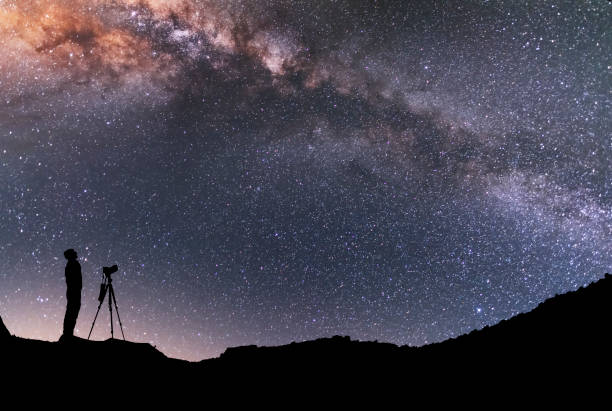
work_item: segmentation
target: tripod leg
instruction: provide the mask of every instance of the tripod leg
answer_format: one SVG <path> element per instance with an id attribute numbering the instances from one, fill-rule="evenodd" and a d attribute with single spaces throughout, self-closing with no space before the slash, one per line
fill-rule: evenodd
<path id="1" fill-rule="evenodd" d="M 89 340 L 92 332 L 98 315 L 102 304 L 103 304 L 104 299 L 101 300 L 97 309 L 97 311 L 92 324 L 88 337 L 88 341 Z"/>
<path id="2" fill-rule="evenodd" d="M 113 292 L 112 283 L 108 285 L 109 291 L 109 297 L 108 301 L 110 316 L 111 337 L 111 339 L 114 339 L 113 321 L 112 306 L 112 294 Z"/>
<path id="3" fill-rule="evenodd" d="M 125 336 L 123 330 L 122 323 L 120 318 L 118 309 L 116 299 L 114 292 L 114 291 L 111 287 L 110 291 L 110 295 L 109 299 L 112 297 L 113 302 L 115 307 L 115 309 L 119 323 L 121 332 L 124 340 L 125 340 Z"/>

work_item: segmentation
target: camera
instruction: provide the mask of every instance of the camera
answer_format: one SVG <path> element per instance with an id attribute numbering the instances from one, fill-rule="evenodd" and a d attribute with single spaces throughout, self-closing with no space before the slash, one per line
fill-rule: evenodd
<path id="1" fill-rule="evenodd" d="M 116 272 L 117 270 L 118 272 L 118 267 L 116 264 L 110 267 L 103 267 L 103 272 L 107 277 Z"/>
<path id="2" fill-rule="evenodd" d="M 118 267 L 116 263 L 115 265 L 109 267 L 103 266 L 102 269 L 104 277 L 100 286 L 100 292 L 98 298 L 99 303 L 97 311 L 88 336 L 88 341 L 91 336 L 94 326 L 104 299 L 108 294 L 108 305 L 109 305 L 111 324 L 110 322 L 111 334 L 111 339 L 114 339 L 113 320 L 113 303 L 124 341 L 125 339 L 123 328 L 117 306 L 115 295 L 113 288 L 111 274 L 118 271 Z"/>

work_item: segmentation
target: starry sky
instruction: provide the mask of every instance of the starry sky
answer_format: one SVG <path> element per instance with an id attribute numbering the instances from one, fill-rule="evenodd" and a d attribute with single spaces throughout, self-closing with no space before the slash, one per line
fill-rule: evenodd
<path id="1" fill-rule="evenodd" d="M 156 0 L 0 0 L 0 315 L 11 332 L 21 337 L 58 340 L 66 306 L 63 250 L 73 247 L 79 253 L 84 285 L 76 335 L 86 338 L 95 313 L 102 266 L 120 265 L 113 282 L 127 339 L 150 343 L 169 356 L 194 360 L 217 356 L 228 347 L 248 344 L 277 345 L 340 334 L 359 339 L 418 345 L 444 340 L 533 308 L 544 299 L 599 279 L 612 265 L 611 127 L 612 9 L 608 0 L 552 1 Z M 92 339 L 109 338 L 108 310 L 103 306 Z"/>

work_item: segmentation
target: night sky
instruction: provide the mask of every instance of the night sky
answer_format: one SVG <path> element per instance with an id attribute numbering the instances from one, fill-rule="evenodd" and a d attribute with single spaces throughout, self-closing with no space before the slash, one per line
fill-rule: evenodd
<path id="1" fill-rule="evenodd" d="M 114 286 L 127 339 L 150 343 L 169 356 L 197 360 L 218 355 L 228 347 L 247 344 L 278 345 L 340 334 L 357 339 L 417 345 L 444 340 L 531 309 L 547 298 L 597 280 L 612 267 L 611 123 L 612 11 L 609 1 L 355 1 L 281 0 L 273 1 L 117 0 L 0 1 L 0 315 L 11 332 L 21 337 L 58 340 L 66 306 L 63 250 L 73 248 L 79 253 L 84 285 L 76 335 L 86 338 L 95 313 L 102 266 L 118 264 Z M 101 310 L 92 339 L 110 338 L 107 306 Z"/>

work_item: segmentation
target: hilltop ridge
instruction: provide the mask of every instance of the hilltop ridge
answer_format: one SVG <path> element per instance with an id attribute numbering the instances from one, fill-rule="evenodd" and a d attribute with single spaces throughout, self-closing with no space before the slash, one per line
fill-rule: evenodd
<path id="1" fill-rule="evenodd" d="M 148 344 L 117 340 L 89 341 L 77 338 L 68 342 L 50 342 L 31 340 L 6 335 L 0 327 L 0 356 L 5 370 L 33 374 L 37 370 L 51 370 L 62 375 L 78 375 L 89 369 L 98 375 L 119 380 L 137 379 L 178 386 L 186 384 L 219 384 L 223 381 L 232 381 L 236 385 L 266 383 L 285 384 L 289 381 L 325 381 L 348 386 L 356 382 L 378 383 L 392 379 L 397 382 L 396 375 L 413 384 L 424 384 L 428 381 L 447 381 L 485 374 L 490 378 L 507 381 L 520 375 L 537 375 L 552 380 L 563 375 L 580 375 L 591 372 L 594 367 L 609 367 L 611 341 L 609 332 L 612 309 L 612 276 L 606 274 L 604 278 L 585 287 L 545 300 L 529 313 L 523 313 L 492 326 L 442 342 L 420 347 L 399 346 L 388 343 L 354 341 L 349 337 L 338 336 L 274 347 L 245 346 L 228 348 L 220 357 L 197 362 L 191 362 L 169 358 Z"/>

